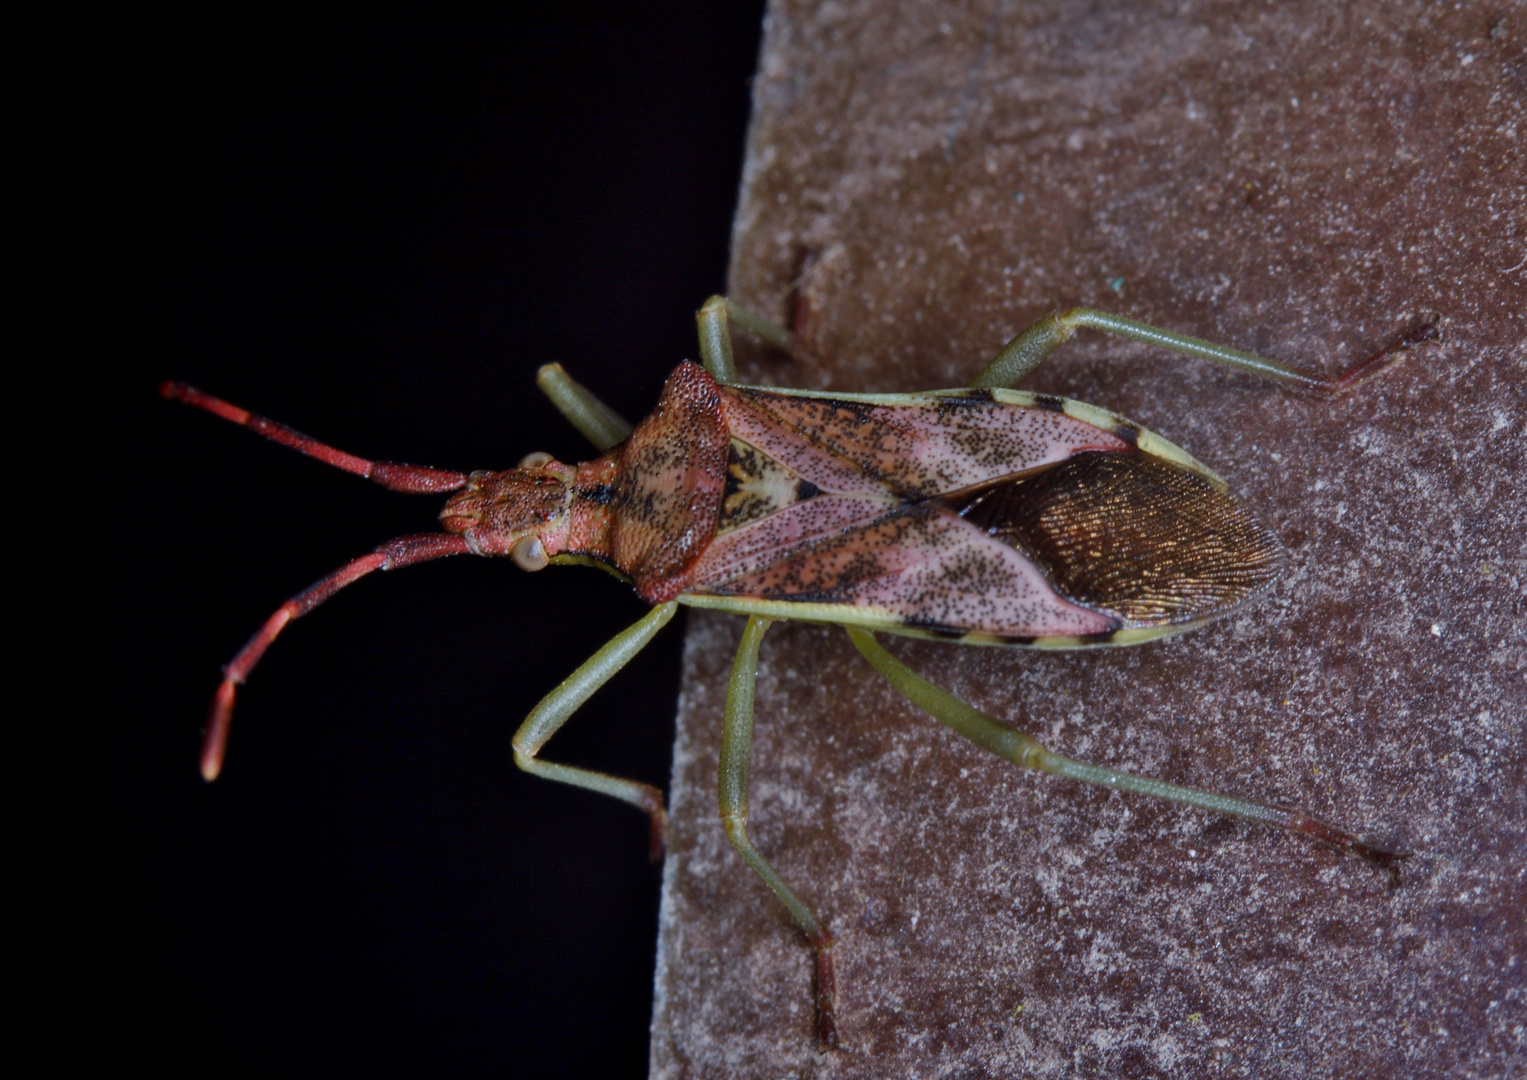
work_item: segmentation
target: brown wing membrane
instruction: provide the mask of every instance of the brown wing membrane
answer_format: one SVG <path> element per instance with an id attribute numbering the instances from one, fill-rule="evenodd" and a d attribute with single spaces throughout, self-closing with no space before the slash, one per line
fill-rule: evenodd
<path id="1" fill-rule="evenodd" d="M 1082 453 L 1036 475 L 995 483 L 945 499 L 964 519 L 1030 555 L 1064 597 L 1088 607 L 1114 613 L 1133 625 L 1168 625 L 1211 617 L 1247 599 L 1273 580 L 1283 556 L 1280 544 L 1233 499 L 1193 472 L 1141 453 Z"/>

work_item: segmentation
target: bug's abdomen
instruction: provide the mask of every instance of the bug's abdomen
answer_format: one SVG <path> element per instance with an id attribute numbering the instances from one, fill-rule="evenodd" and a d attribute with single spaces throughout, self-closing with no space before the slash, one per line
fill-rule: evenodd
<path id="1" fill-rule="evenodd" d="M 1231 609 L 1262 590 L 1275 578 L 1283 557 L 1281 545 L 1237 500 L 1187 469 L 1141 453 L 1082 453 L 1038 474 L 967 493 L 949 502 L 962 518 L 1027 555 L 1065 599 L 1116 616 L 1129 626 L 1157 626 L 1199 621 Z"/>

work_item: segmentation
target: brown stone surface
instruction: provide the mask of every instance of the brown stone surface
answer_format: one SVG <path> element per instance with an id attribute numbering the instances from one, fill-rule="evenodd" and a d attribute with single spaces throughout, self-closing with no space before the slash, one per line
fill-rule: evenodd
<path id="1" fill-rule="evenodd" d="M 778 385 L 902 391 L 959 384 L 1017 330 L 1054 307 L 1092 304 L 1329 372 L 1382 347 L 1424 312 L 1440 314 L 1445 338 L 1351 398 L 1329 406 L 1293 398 L 1241 376 L 1086 334 L 1024 385 L 1112 407 L 1175 441 L 1224 474 L 1290 548 L 1289 573 L 1262 603 L 1205 631 L 1135 649 L 1052 655 L 893 641 L 894 652 L 962 697 L 1041 736 L 1059 752 L 1204 787 L 1286 802 L 1415 852 L 1397 893 L 1363 863 L 1268 829 L 1022 772 L 961 742 L 880 684 L 838 629 L 781 624 L 764 641 L 751 797 L 754 840 L 837 933 L 843 1051 L 821 1054 L 811 1039 L 810 955 L 785 913 L 728 848 L 714 810 L 719 718 L 739 619 L 692 613 L 674 774 L 652 1054 L 656 1077 L 1512 1076 L 1527 1068 L 1524 708 L 1527 704 L 1523 542 L 1527 351 L 1527 17 L 1519 4 L 1152 3 L 910 5 L 782 0 L 771 7 L 733 257 L 732 292 L 749 307 L 783 318 L 794 278 L 821 368 L 755 352 L 744 361 L 748 379 Z"/>

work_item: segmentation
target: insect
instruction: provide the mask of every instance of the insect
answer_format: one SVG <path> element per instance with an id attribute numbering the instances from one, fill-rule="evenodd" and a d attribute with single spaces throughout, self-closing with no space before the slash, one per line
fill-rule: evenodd
<path id="1" fill-rule="evenodd" d="M 511 470 L 469 474 L 360 459 L 180 383 L 165 383 L 160 392 L 395 491 L 451 494 L 439 517 L 445 531 L 399 537 L 342 567 L 280 606 L 231 661 L 213 699 L 204 737 L 200 769 L 210 782 L 223 766 L 236 692 L 286 625 L 369 573 L 461 554 L 503 555 L 530 572 L 554 563 L 595 565 L 630 583 L 653 610 L 596 652 L 538 704 L 512 738 L 516 763 L 527 772 L 622 799 L 649 815 L 652 853 L 661 854 L 665 823 L 663 795 L 649 785 L 540 758 L 546 743 L 592 694 L 636 655 L 684 604 L 747 615 L 724 709 L 719 790 L 721 819 L 733 847 L 785 906 L 815 952 L 817 1029 L 824 1045 L 838 1042 L 832 934 L 754 846 L 747 834 L 754 686 L 761 638 L 774 620 L 843 624 L 859 652 L 903 695 L 955 731 L 1014 764 L 1260 821 L 1316 838 L 1382 867 L 1396 884 L 1403 855 L 1296 811 L 1071 761 L 942 690 L 895 659 L 874 637 L 876 631 L 972 644 L 1072 648 L 1135 644 L 1191 629 L 1246 604 L 1274 581 L 1283 557 L 1279 542 L 1234 499 L 1219 476 L 1167 440 L 1094 405 L 1008 389 L 1082 328 L 1099 330 L 1258 375 L 1298 392 L 1339 394 L 1387 368 L 1403 350 L 1437 335 L 1426 323 L 1340 376 L 1321 376 L 1105 312 L 1081 308 L 1046 317 L 1016 336 L 966 387 L 918 394 L 870 395 L 768 389 L 739 385 L 731 350 L 732 323 L 788 351 L 804 352 L 792 333 L 716 296 L 697 313 L 702 365 L 684 363 L 669 376 L 655 412 L 634 428 L 555 364 L 540 369 L 537 384 L 601 454 L 576 466 L 533 452 Z"/>

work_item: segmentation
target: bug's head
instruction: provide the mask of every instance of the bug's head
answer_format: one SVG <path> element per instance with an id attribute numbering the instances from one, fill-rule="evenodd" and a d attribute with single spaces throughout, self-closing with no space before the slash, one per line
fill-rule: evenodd
<path id="1" fill-rule="evenodd" d="M 500 472 L 474 471 L 465 487 L 451 497 L 439 517 L 447 532 L 463 536 L 474 553 L 485 555 L 508 555 L 524 570 L 538 570 L 546 566 L 550 558 L 566 547 L 577 468 L 559 462 L 543 452 L 527 455 L 515 469 Z"/>

